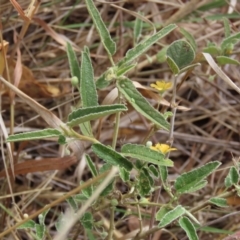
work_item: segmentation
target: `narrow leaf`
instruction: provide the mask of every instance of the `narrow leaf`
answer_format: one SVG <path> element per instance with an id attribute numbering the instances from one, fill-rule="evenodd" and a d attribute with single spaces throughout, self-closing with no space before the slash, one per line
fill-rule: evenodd
<path id="1" fill-rule="evenodd" d="M 70 206 L 75 213 L 78 209 L 78 206 L 76 201 L 74 197 L 70 196 L 70 197 L 66 199 L 67 202 Z"/>
<path id="2" fill-rule="evenodd" d="M 129 64 L 137 58 L 144 53 L 154 44 L 162 38 L 168 34 L 172 31 L 177 27 L 176 24 L 170 24 L 162 29 L 158 32 L 150 37 L 144 40 L 137 45 L 133 48 L 129 50 L 126 54 L 126 56 L 116 65 L 119 67 L 123 65 L 125 65 L 125 66 Z"/>
<path id="3" fill-rule="evenodd" d="M 133 168 L 133 164 L 120 154 L 111 148 L 103 145 L 101 144 L 96 143 L 92 145 L 92 149 L 95 154 L 100 158 L 104 160 L 104 161 L 113 165 L 119 166 L 124 168 L 129 171 Z"/>
<path id="4" fill-rule="evenodd" d="M 184 214 L 186 210 L 180 205 L 179 205 L 172 210 L 166 213 L 163 217 L 159 225 L 157 225 L 161 228 L 162 228 L 171 223 L 175 220 L 180 217 Z"/>
<path id="5" fill-rule="evenodd" d="M 86 155 L 86 161 L 89 168 L 91 172 L 94 177 L 98 175 L 96 167 L 93 162 L 89 155 Z"/>
<path id="6" fill-rule="evenodd" d="M 117 85 L 119 90 L 133 107 L 135 108 L 135 110 L 144 116 L 159 127 L 165 129 L 165 130 L 169 130 L 170 125 L 165 119 L 163 115 L 151 106 L 147 100 L 139 93 L 133 84 L 129 79 L 126 78 L 121 80 L 117 81 Z"/>
<path id="7" fill-rule="evenodd" d="M 144 171 L 140 171 L 138 178 L 137 188 L 140 195 L 144 197 L 145 196 L 149 194 L 151 190 L 151 185 L 150 180 L 147 175 L 146 175 Z"/>
<path id="8" fill-rule="evenodd" d="M 53 129 L 45 129 L 43 130 L 35 131 L 23 133 L 21 133 L 9 136 L 7 139 L 7 142 L 23 141 L 39 139 L 54 137 L 57 137 L 61 135 L 62 134 L 59 130 Z"/>
<path id="9" fill-rule="evenodd" d="M 197 50 L 197 45 L 195 39 L 190 32 L 189 32 L 182 28 L 180 28 L 180 32 L 183 34 L 186 39 L 191 45 L 196 53 Z"/>
<path id="10" fill-rule="evenodd" d="M 130 172 L 125 169 L 126 168 L 119 167 L 119 175 L 124 182 L 126 182 L 130 180 Z"/>
<path id="11" fill-rule="evenodd" d="M 228 188 L 232 186 L 233 184 L 237 184 L 239 180 L 239 175 L 237 170 L 233 165 L 230 169 L 228 174 L 225 179 L 225 186 Z"/>
<path id="12" fill-rule="evenodd" d="M 208 201 L 211 203 L 219 207 L 229 207 L 228 203 L 227 205 L 227 200 L 224 198 L 223 198 L 216 197 L 212 198 Z"/>
<path id="13" fill-rule="evenodd" d="M 139 18 L 136 18 L 135 22 L 134 23 L 134 29 L 133 33 L 134 37 L 134 43 L 136 44 L 138 41 L 141 35 L 142 31 L 142 25 L 143 21 Z M 141 14 L 140 12 L 139 14 Z"/>
<path id="14" fill-rule="evenodd" d="M 70 43 L 68 41 L 67 43 L 67 52 L 68 60 L 70 68 L 71 76 L 73 77 L 77 77 L 79 84 L 80 82 L 80 66 L 79 66 L 77 57 Z"/>
<path id="15" fill-rule="evenodd" d="M 115 43 L 112 39 L 107 28 L 106 27 L 99 13 L 92 0 L 85 0 L 88 10 L 93 20 L 95 26 L 100 36 L 102 42 L 105 48 L 109 55 L 114 55 L 114 54 L 116 51 L 116 45 Z"/>
<path id="16" fill-rule="evenodd" d="M 230 36 L 231 32 L 229 21 L 228 19 L 224 17 L 223 20 L 224 24 L 224 28 L 225 38 L 228 38 Z"/>
<path id="17" fill-rule="evenodd" d="M 176 75 L 180 72 L 180 70 L 176 63 L 175 62 L 171 57 L 167 56 L 166 60 L 172 72 Z"/>
<path id="18" fill-rule="evenodd" d="M 35 224 L 36 235 L 39 240 L 45 239 L 44 238 L 46 229 L 45 225 Z"/>
<path id="19" fill-rule="evenodd" d="M 92 214 L 89 212 L 85 212 L 81 219 L 80 220 L 81 223 L 85 229 L 92 229 L 93 227 L 93 222 L 94 220 Z"/>
<path id="20" fill-rule="evenodd" d="M 179 223 L 181 227 L 186 233 L 187 235 L 189 240 L 198 240 L 198 236 L 197 235 L 196 230 L 192 222 L 186 217 L 183 217 L 179 219 Z"/>
<path id="21" fill-rule="evenodd" d="M 32 220 L 30 220 L 26 222 L 19 226 L 17 229 L 24 229 L 28 228 L 33 229 L 35 228 L 35 224 L 37 224 Z"/>
<path id="22" fill-rule="evenodd" d="M 158 178 L 159 176 L 159 172 L 157 168 L 153 165 L 151 165 L 147 168 L 149 168 L 149 172 L 150 170 L 151 172 L 152 173 L 154 177 Z"/>
<path id="23" fill-rule="evenodd" d="M 158 166 L 160 174 L 160 177 L 162 182 L 166 182 L 167 180 L 168 174 L 168 170 L 166 166 Z"/>
<path id="24" fill-rule="evenodd" d="M 93 69 L 91 62 L 89 51 L 89 50 L 86 46 L 82 52 L 81 65 L 81 69 L 80 94 L 82 103 L 82 107 L 88 107 L 97 106 L 98 104 L 98 98 L 95 83 Z M 86 122 L 79 125 L 82 133 L 87 136 L 93 136 L 90 122 Z"/>
<path id="25" fill-rule="evenodd" d="M 97 106 L 98 104 L 98 98 L 95 84 L 93 70 L 90 57 L 88 48 L 86 47 L 85 47 L 83 53 L 82 51 L 81 66 L 81 86 L 80 91 L 82 103 L 82 106 L 85 107 Z"/>
<path id="26" fill-rule="evenodd" d="M 229 64 L 240 65 L 240 62 L 236 60 L 226 56 L 217 56 L 216 59 L 218 64 L 221 65 Z"/>
<path id="27" fill-rule="evenodd" d="M 98 119 L 105 116 L 113 114 L 119 112 L 128 110 L 127 109 L 124 105 L 118 104 L 114 104 L 116 105 L 104 105 L 100 106 L 83 108 L 76 110 L 69 114 L 68 119 L 67 125 L 72 127 L 84 122 L 85 122 Z"/>
<path id="28" fill-rule="evenodd" d="M 155 218 L 157 221 L 161 221 L 163 217 L 164 216 L 170 211 L 172 210 L 167 206 L 163 205 L 158 211 L 156 214 Z"/>
<path id="29" fill-rule="evenodd" d="M 203 180 L 199 182 L 192 187 L 188 190 L 184 193 L 190 193 L 195 192 L 205 187 L 208 183 L 208 181 L 207 180 Z"/>
<path id="30" fill-rule="evenodd" d="M 236 44 L 236 42 L 240 40 L 240 33 L 235 33 L 237 34 L 234 34 L 224 39 L 221 44 L 221 50 L 224 51 L 229 45 L 230 44 Z"/>
<path id="31" fill-rule="evenodd" d="M 150 148 L 143 145 L 129 144 L 125 144 L 127 145 L 122 146 L 121 153 L 125 156 L 126 156 L 144 161 L 146 162 L 155 164 L 163 166 L 167 166 L 171 167 L 173 166 L 173 162 L 171 160 L 167 159 L 165 159 L 165 156 L 161 153 L 157 151 L 150 149 Z"/>
<path id="32" fill-rule="evenodd" d="M 203 166 L 186 173 L 184 173 L 176 179 L 176 181 L 174 185 L 177 192 L 177 193 L 181 194 L 187 192 L 193 188 L 200 182 L 203 180 L 209 175 L 217 168 L 221 165 L 221 163 L 217 161 L 213 162 L 211 162 L 206 164 Z"/>

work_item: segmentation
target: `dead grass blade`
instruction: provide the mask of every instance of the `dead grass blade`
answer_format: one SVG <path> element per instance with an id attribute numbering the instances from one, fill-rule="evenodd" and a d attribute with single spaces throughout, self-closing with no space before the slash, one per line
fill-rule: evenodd
<path id="1" fill-rule="evenodd" d="M 16 87 L 7 81 L 7 80 L 0 76 L 0 80 L 8 87 L 13 91 L 24 101 L 34 110 L 47 122 L 49 126 L 56 129 L 61 130 L 61 126 L 62 126 L 66 127 L 64 123 L 55 115 L 50 111 L 40 104 L 33 99 L 28 96 Z M 69 145 L 70 147 L 73 151 L 75 155 L 78 159 L 81 159 L 82 153 L 83 155 L 84 146 L 82 142 L 80 141 L 76 141 L 74 142 L 70 142 Z"/>
<path id="2" fill-rule="evenodd" d="M 65 156 L 67 157 L 57 158 L 47 158 L 39 160 L 30 160 L 15 164 L 14 167 L 14 171 L 15 175 L 25 174 L 29 173 L 46 171 L 55 170 L 63 170 L 67 168 L 77 162 L 77 158 L 74 156 Z M 7 173 L 5 170 L 0 172 L 0 178 L 5 177 Z M 13 176 L 12 172 L 8 168 L 8 175 Z"/>
<path id="3" fill-rule="evenodd" d="M 240 88 L 225 74 L 218 66 L 212 57 L 209 53 L 203 53 L 203 57 L 204 56 L 206 60 L 212 68 L 218 75 L 218 76 L 222 78 L 222 80 L 223 80 L 236 91 L 240 94 Z"/>

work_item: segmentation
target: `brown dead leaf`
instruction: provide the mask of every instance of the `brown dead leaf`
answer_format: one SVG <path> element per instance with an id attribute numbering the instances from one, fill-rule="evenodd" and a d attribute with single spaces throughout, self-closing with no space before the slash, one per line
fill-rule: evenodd
<path id="1" fill-rule="evenodd" d="M 58 88 L 53 86 L 40 83 L 34 78 L 32 71 L 28 68 L 26 66 L 22 65 L 22 75 L 19 84 L 18 88 L 29 96 L 33 98 L 43 98 L 56 97 L 60 95 L 61 94 L 59 89 Z M 16 64 L 16 63 L 13 59 L 8 58 L 7 61 L 9 71 L 13 75 Z M 7 80 L 6 71 L 3 72 L 3 77 Z M 8 89 L 3 89 L 6 91 L 4 91 L 6 94 L 7 90 Z M 13 76 L 14 75 L 10 76 L 12 78 Z"/>
<path id="2" fill-rule="evenodd" d="M 74 156 L 64 156 L 66 157 L 58 158 L 47 158 L 39 160 L 30 160 L 15 164 L 14 167 L 14 174 L 17 175 L 30 173 L 54 170 L 63 170 L 67 168 L 77 162 L 77 158 Z M 4 170 L 0 172 L 0 178 L 5 177 L 6 175 L 6 171 Z M 8 169 L 8 175 L 13 176 L 11 169 Z"/>

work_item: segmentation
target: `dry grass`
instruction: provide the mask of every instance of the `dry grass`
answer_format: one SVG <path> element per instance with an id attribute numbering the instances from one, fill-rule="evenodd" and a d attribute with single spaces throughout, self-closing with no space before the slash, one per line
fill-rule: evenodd
<path id="1" fill-rule="evenodd" d="M 240 97 L 238 93 L 228 87 L 212 70 L 207 64 L 202 64 L 182 83 L 177 93 L 177 101 L 179 105 L 187 107 L 189 111 L 177 111 L 174 133 L 174 146 L 179 150 L 171 154 L 171 159 L 175 161 L 175 166 L 170 172 L 170 178 L 174 180 L 178 174 L 185 172 L 213 160 L 222 161 L 222 169 L 226 168 L 233 164 L 233 157 L 237 159 L 240 155 L 240 139 L 239 135 L 240 123 Z M 39 82 L 57 88 L 59 92 L 56 97 L 41 95 L 34 98 L 64 121 L 72 107 L 78 103 L 78 93 L 71 89 L 69 69 L 65 47 L 66 39 L 73 41 L 78 57 L 83 46 L 89 45 L 94 68 L 95 76 L 99 76 L 110 64 L 103 47 L 99 42 L 99 37 L 93 26 L 83 1 L 73 1 L 69 0 L 57 1 L 47 1 L 43 0 L 19 47 L 23 64 L 28 67 Z M 30 215 L 77 186 L 80 179 L 87 180 L 90 176 L 84 161 L 81 161 L 65 170 L 54 172 L 50 171 L 33 173 L 17 176 L 15 180 L 11 182 L 13 193 L 19 193 L 14 199 L 17 205 L 12 205 L 7 183 L 5 179 L 1 179 L 1 190 L 2 204 L 13 213 L 14 218 L 7 214 L 1 208 L 0 215 L 0 232 L 22 219 L 22 214 L 26 213 Z M 121 1 L 115 4 L 127 10 L 124 11 L 109 4 L 96 1 L 97 6 L 101 13 L 104 21 L 108 24 L 112 36 L 116 39 L 118 50 L 114 57 L 115 61 L 122 58 L 127 50 L 133 46 L 133 35 L 132 22 L 135 18 L 130 11 L 141 11 L 148 20 L 156 24 L 167 22 L 184 4 L 179 1 Z M 224 35 L 223 24 L 221 20 L 210 20 L 207 16 L 227 13 L 230 7 L 226 6 L 206 11 L 196 11 L 195 15 L 189 15 L 185 9 L 186 18 L 177 22 L 178 26 L 184 28 L 194 36 L 197 42 L 199 53 L 208 41 L 220 43 Z M 63 148 L 54 141 L 44 141 L 46 140 L 15 144 L 14 152 L 15 162 L 61 157 L 64 153 Z M 142 143 L 150 128 L 149 123 L 134 111 L 131 110 L 121 118 L 118 147 L 127 142 Z M 131 73 L 131 79 L 147 86 L 159 79 L 173 80 L 173 76 L 165 63 L 161 64 L 156 61 L 150 62 L 143 55 L 139 60 L 139 64 L 136 70 Z M 220 218 L 226 214 L 238 211 L 239 200 L 236 204 L 225 210 L 211 208 L 196 215 L 203 225 L 234 231 L 239 230 L 239 215 Z M 8 54 L 11 55 L 14 48 L 14 36 L 20 33 L 23 22 L 9 1 L 0 0 L 0 9 L 2 16 L 2 29 L 3 39 L 9 42 Z M 15 96 L 14 132 L 28 131 L 34 129 L 42 129 L 48 125 L 23 101 Z M 210 196 L 215 196 L 222 186 L 227 171 L 220 171 L 209 179 L 210 184 L 196 195 L 186 196 L 179 200 L 185 206 L 193 207 L 201 203 Z M 115 239 L 124 239 L 125 234 L 130 234 L 139 228 L 137 219 L 131 216 L 121 221 L 122 212 L 116 218 L 117 223 L 114 235 Z M 107 145 L 111 143 L 113 131 L 112 118 L 108 118 L 100 126 L 97 122 L 94 126 L 100 141 Z M 167 45 L 182 37 L 178 29 L 148 51 L 148 56 L 155 56 L 163 45 Z M 60 212 L 68 205 L 64 202 L 52 208 L 47 220 L 47 224 L 53 234 L 55 230 L 53 224 Z M 2 100 L 2 115 L 6 128 L 10 132 L 10 108 L 8 95 L 3 95 Z M 225 66 L 222 70 L 240 87 L 240 74 L 239 67 L 233 66 Z M 167 142 L 168 134 L 163 131 L 158 131 L 152 138 L 152 142 Z M 201 232 L 199 239 L 222 239 L 224 235 Z M 105 228 L 109 227 L 109 214 L 103 211 L 95 214 L 97 218 L 103 220 Z M 112 91 L 112 86 L 103 91 L 99 91 L 99 103 L 110 100 L 105 96 Z M 31 239 L 28 233 L 21 231 L 11 233 L 15 239 Z M 174 239 L 166 232 L 156 232 L 152 239 Z M 78 226 L 72 230 L 72 235 L 79 236 L 73 239 L 84 239 L 83 230 Z M 240 14 L 239 18 L 230 19 L 233 31 L 237 32 L 240 28 Z M 183 233 L 173 227 L 170 232 L 178 239 L 184 239 Z M 30 2 L 21 0 L 17 3 L 25 10 Z M 171 101 L 172 92 L 168 91 L 164 96 L 167 101 Z M 28 88 L 24 88 L 25 93 L 31 96 L 31 84 Z M 4 144 L 1 158 L 8 156 Z M 145 208 L 141 210 L 149 216 L 151 209 Z M 235 59 L 240 60 L 238 48 L 236 47 Z M 143 222 L 146 228 L 150 225 L 147 217 Z M 240 2 L 234 6 L 236 11 L 240 12 Z M 178 78 L 179 86 L 184 77 L 184 73 Z M 162 193 L 161 200 L 164 204 L 167 200 Z M 143 34 L 151 34 L 146 27 Z M 86 143 L 86 152 L 90 153 L 89 147 Z M 119 186 L 119 191 L 124 191 L 124 186 Z M 149 97 L 146 92 L 142 90 L 143 95 Z M 216 219 L 220 220 L 210 225 L 212 221 Z M 46 23 L 40 25 L 39 19 Z M 165 110 L 163 105 L 160 110 Z M 131 210 L 136 211 L 135 206 Z M 113 91 L 112 96 L 116 97 Z M 201 3 L 206 1 L 196 1 Z"/>

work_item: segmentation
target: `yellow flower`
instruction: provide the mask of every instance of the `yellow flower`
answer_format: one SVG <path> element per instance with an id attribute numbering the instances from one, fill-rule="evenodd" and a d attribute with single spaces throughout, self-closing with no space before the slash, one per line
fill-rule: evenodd
<path id="1" fill-rule="evenodd" d="M 165 144 L 158 144 L 160 143 L 157 144 L 154 146 L 149 147 L 153 150 L 158 151 L 159 151 L 164 154 L 169 153 L 167 152 L 178 150 L 175 148 L 171 148 L 169 145 Z"/>
<path id="2" fill-rule="evenodd" d="M 170 89 L 172 87 L 172 83 L 171 82 L 161 81 L 156 81 L 156 84 L 150 84 L 151 87 L 157 89 L 157 90 L 162 92 L 163 91 Z"/>

